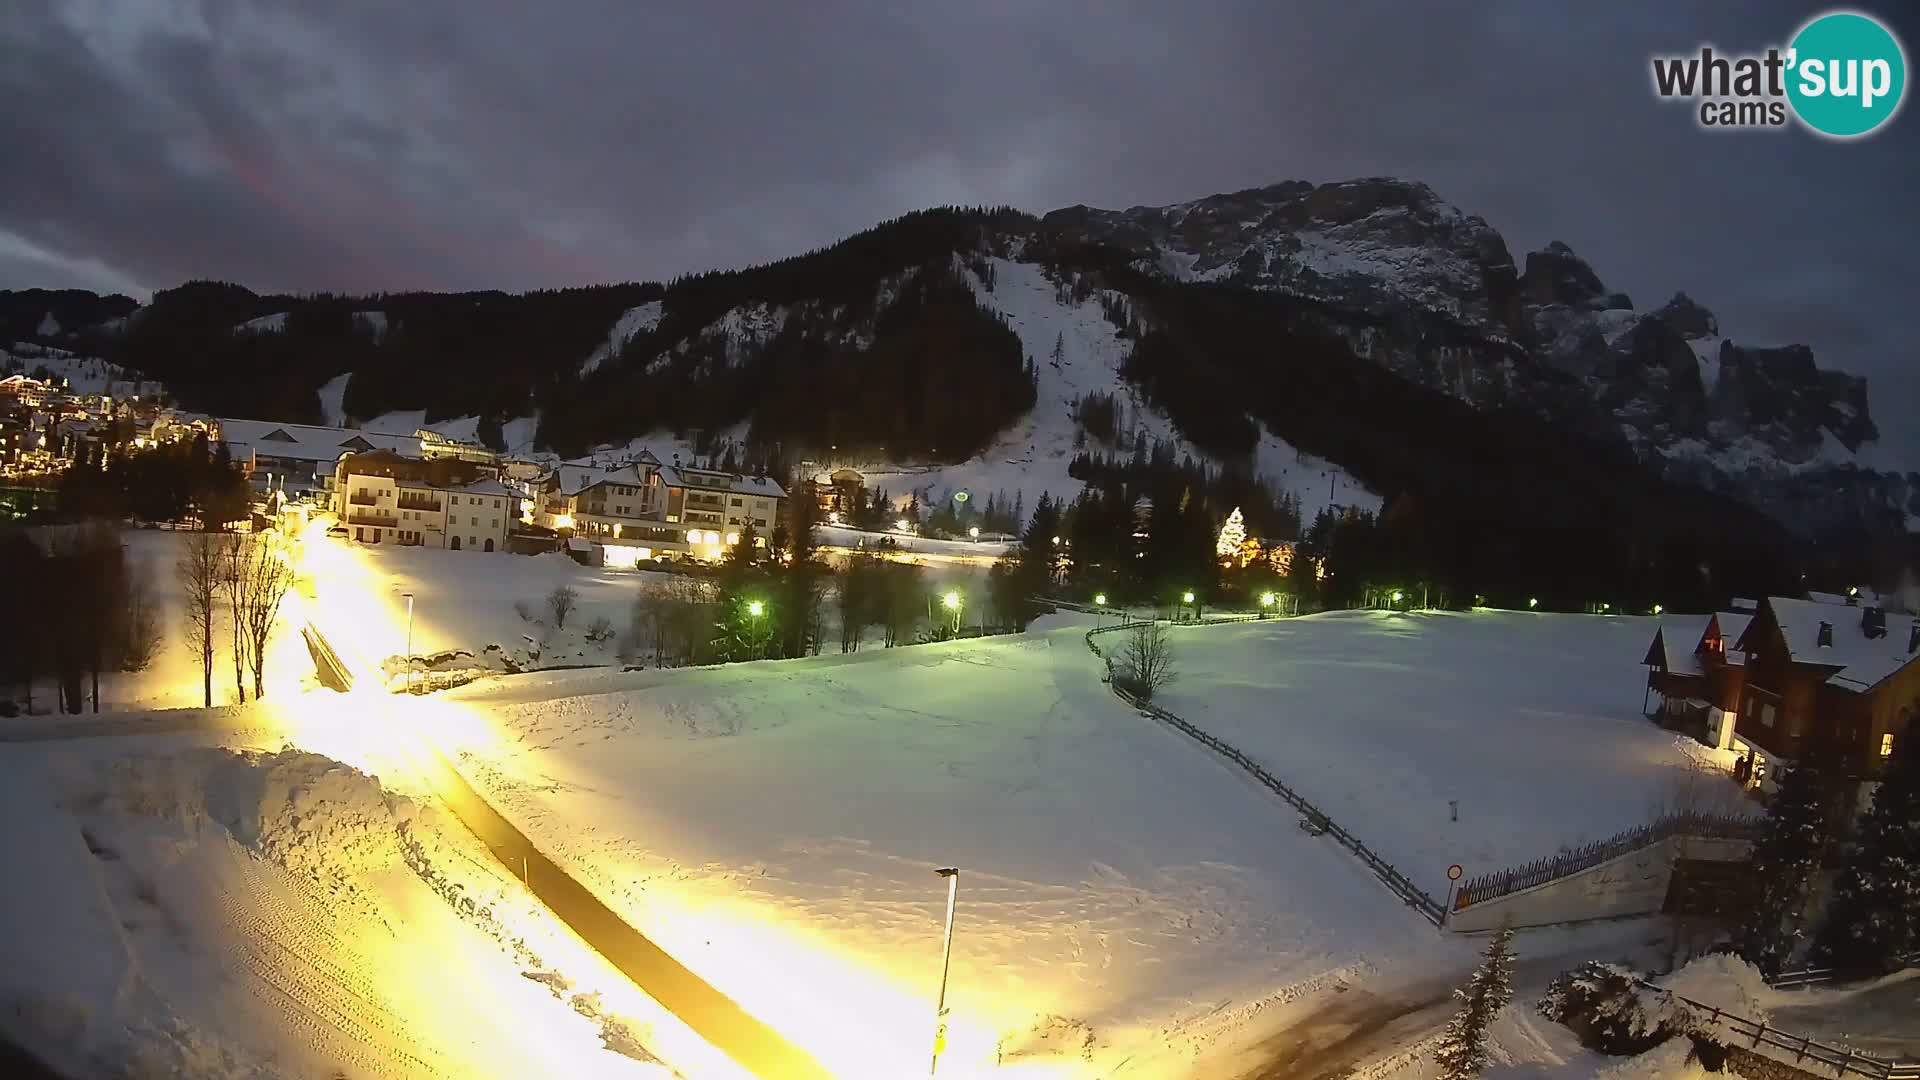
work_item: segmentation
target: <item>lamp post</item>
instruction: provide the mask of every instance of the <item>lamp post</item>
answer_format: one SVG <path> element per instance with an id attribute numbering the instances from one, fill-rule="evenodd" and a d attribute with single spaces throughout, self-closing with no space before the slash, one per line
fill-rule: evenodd
<path id="1" fill-rule="evenodd" d="M 1101 610 L 1096 613 L 1096 626 L 1103 625 L 1104 619 L 1104 610 L 1107 603 L 1107 598 L 1105 593 L 1097 593 L 1093 599 L 1094 605 Z"/>
<path id="2" fill-rule="evenodd" d="M 1183 604 L 1189 606 L 1194 606 L 1195 602 L 1195 592 L 1188 590 L 1183 592 L 1181 599 Z M 1197 621 L 1197 607 L 1195 613 L 1195 621 Z"/>
<path id="3" fill-rule="evenodd" d="M 936 1075 L 939 1056 L 945 1049 L 947 1031 L 945 998 L 950 968 L 959 869 L 955 867 L 944 867 L 936 870 L 937 874 L 947 880 L 948 892 L 945 920 L 942 971 L 937 1002 L 936 1029 L 929 1076 Z"/>
<path id="4" fill-rule="evenodd" d="M 763 658 L 764 654 L 764 643 L 761 639 L 760 630 L 760 620 L 766 608 L 763 601 L 757 599 L 749 601 L 747 608 L 754 640 L 756 654 Z"/>
<path id="5" fill-rule="evenodd" d="M 942 605 L 952 613 L 954 637 L 958 636 L 960 625 L 962 598 L 959 592 L 950 590 L 943 595 L 942 600 Z"/>
<path id="6" fill-rule="evenodd" d="M 412 646 L 412 642 L 414 607 L 415 596 L 411 591 L 403 594 L 407 602 L 408 612 L 406 640 L 406 693 L 412 694 L 413 679 L 412 672 L 414 661 Z"/>
<path id="7" fill-rule="evenodd" d="M 1276 594 L 1270 590 L 1262 593 L 1259 599 L 1259 603 L 1262 609 L 1262 619 L 1271 614 L 1276 602 Z"/>

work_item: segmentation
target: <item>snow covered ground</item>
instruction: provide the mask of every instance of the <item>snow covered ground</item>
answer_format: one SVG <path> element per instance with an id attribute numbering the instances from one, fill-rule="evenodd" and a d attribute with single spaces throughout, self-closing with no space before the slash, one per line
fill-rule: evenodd
<path id="1" fill-rule="evenodd" d="M 0 747 L 0 800 L 9 824 L 0 841 L 13 885 L 0 896 L 0 1033 L 72 1075 L 217 1078 L 318 1077 L 668 1077 L 648 1045 L 684 1045 L 685 1032 L 556 923 L 447 816 L 352 767 L 307 751 L 263 748 L 299 730 L 255 709 L 256 735 L 129 737 Z M 313 702 L 308 720 L 326 720 L 326 702 Z M 711 1065 L 710 1054 L 694 1048 L 687 1061 Z"/>
<path id="2" fill-rule="evenodd" d="M 1656 624 L 1654 619 L 1480 611 L 1415 615 L 1349 612 L 1223 627 L 1172 630 L 1179 676 L 1156 702 L 1254 757 L 1438 899 L 1447 894 L 1446 868 L 1457 861 L 1469 877 L 1599 839 L 1649 820 L 1691 760 L 1726 756 L 1648 723 L 1639 711 L 1646 678 L 1639 663 Z M 1723 794 L 1728 808 L 1745 805 L 1729 780 Z M 1459 821 L 1450 820 L 1450 802 L 1458 800 Z"/>
<path id="3" fill-rule="evenodd" d="M 1443 939 L 1336 848 L 1304 835 L 1267 795 L 1110 696 L 1081 638 L 1085 627 L 1055 616 L 1030 635 L 705 670 L 530 676 L 455 690 L 446 703 L 479 715 L 462 768 L 498 807 L 665 949 L 849 1076 L 897 1077 L 924 1065 L 944 897 L 935 866 L 962 867 L 952 993 L 956 1069 L 1027 1066 L 1046 1076 L 1174 1076 L 1248 1026 L 1265 1010 L 1384 972 L 1465 962 L 1472 945 Z"/>
<path id="4" fill-rule="evenodd" d="M 630 628 L 634 604 L 646 590 L 664 587 L 677 577 L 665 572 L 610 570 L 585 567 L 560 552 L 534 556 L 462 553 L 419 547 L 355 545 L 321 536 L 310 539 L 304 566 L 312 574 L 316 596 L 327 611 L 329 642 L 359 670 L 377 669 L 389 658 L 407 655 L 407 592 L 414 595 L 412 642 L 415 656 L 461 651 L 481 656 L 491 645 L 521 668 L 617 664 L 619 639 Z M 546 598 L 560 586 L 574 590 L 578 607 L 556 628 Z M 603 618 L 615 635 L 603 641 L 589 641 L 586 634 Z"/>

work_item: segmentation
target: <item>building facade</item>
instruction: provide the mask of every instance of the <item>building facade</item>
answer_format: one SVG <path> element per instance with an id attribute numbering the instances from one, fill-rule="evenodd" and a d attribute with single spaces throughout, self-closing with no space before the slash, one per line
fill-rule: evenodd
<path id="1" fill-rule="evenodd" d="M 333 489 L 333 509 L 348 539 L 361 543 L 435 547 L 453 551 L 506 552 L 507 536 L 520 505 L 520 494 L 488 475 L 482 466 L 456 458 L 428 460 L 411 459 L 388 451 L 349 454 L 337 463 Z"/>
<path id="2" fill-rule="evenodd" d="M 1768 761 L 1793 760 L 1819 750 L 1853 782 L 1872 784 L 1898 740 L 1915 736 L 1915 717 L 1920 714 L 1920 620 L 1855 597 L 1824 596 L 1818 599 L 1764 597 L 1749 611 L 1720 612 L 1703 619 L 1664 619 L 1646 655 L 1649 694 L 1661 697 L 1654 715 L 1668 725 L 1695 733 L 1711 745 L 1751 756 L 1757 777 L 1766 777 Z"/>
<path id="3" fill-rule="evenodd" d="M 772 480 L 662 463 L 645 451 L 639 457 L 611 468 L 567 463 L 551 471 L 534 490 L 532 523 L 569 539 L 587 539 L 599 545 L 606 565 L 632 565 L 637 561 L 678 556 L 717 560 L 752 527 L 757 547 L 766 548 L 773 524 L 777 521 L 786 491 Z"/>

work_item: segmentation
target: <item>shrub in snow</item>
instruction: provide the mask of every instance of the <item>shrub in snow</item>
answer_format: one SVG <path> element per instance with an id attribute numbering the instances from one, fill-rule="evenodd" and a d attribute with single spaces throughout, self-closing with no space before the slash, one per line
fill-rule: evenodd
<path id="1" fill-rule="evenodd" d="M 612 621 L 607 616 L 599 616 L 594 619 L 585 633 L 585 640 L 597 644 L 613 639 L 615 633 Z"/>
<path id="2" fill-rule="evenodd" d="M 1142 700 L 1151 700 L 1154 692 L 1173 681 L 1176 673 L 1172 646 L 1165 627 L 1156 623 L 1146 623 L 1127 633 L 1112 666 L 1114 685 Z"/>
<path id="3" fill-rule="evenodd" d="M 1513 955 L 1511 951 L 1512 929 L 1504 927 L 1495 933 L 1467 986 L 1454 991 L 1461 1004 L 1460 1009 L 1447 1025 L 1435 1050 L 1435 1057 L 1440 1066 L 1442 1080 L 1465 1080 L 1478 1076 L 1488 1063 L 1489 1029 L 1497 1014 L 1512 998 Z"/>
<path id="4" fill-rule="evenodd" d="M 534 623 L 538 622 L 533 612 L 531 604 L 525 600 L 515 600 L 513 607 L 516 614 L 523 622 Z"/>
<path id="5" fill-rule="evenodd" d="M 1589 1049 L 1614 1056 L 1642 1054 L 1668 1040 L 1677 1030 L 1670 1026 L 1671 1016 L 1659 1017 L 1650 1014 L 1630 970 L 1616 965 L 1588 962 L 1555 978 L 1538 1004 L 1538 1012 L 1547 1019 L 1563 1024 Z"/>
<path id="6" fill-rule="evenodd" d="M 571 586 L 562 585 L 555 588 L 546 598 L 546 609 L 552 620 L 552 624 L 555 629 L 564 629 L 566 618 L 577 608 L 578 594 Z"/>

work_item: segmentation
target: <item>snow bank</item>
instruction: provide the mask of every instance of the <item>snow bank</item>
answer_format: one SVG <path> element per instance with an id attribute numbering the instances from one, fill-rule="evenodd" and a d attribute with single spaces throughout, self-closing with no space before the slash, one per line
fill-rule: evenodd
<path id="1" fill-rule="evenodd" d="M 130 758 L 114 763 L 106 789 L 114 805 L 127 813 L 190 824 L 217 824 L 243 848 L 302 876 L 328 882 L 393 867 L 401 859 L 397 831 L 417 813 L 411 800 L 385 793 L 377 780 L 329 758 L 299 750 L 265 753 L 214 748 L 161 757 Z"/>
<path id="2" fill-rule="evenodd" d="M 1730 954 L 1720 953 L 1698 957 L 1658 982 L 1667 991 L 1733 1015 L 1758 1022 L 1768 1021 L 1769 1015 L 1763 1004 L 1773 993 L 1756 967 Z M 1648 1001 L 1649 1009 L 1659 1004 L 1657 1000 Z M 1649 998 L 1660 999 L 1663 995 L 1648 993 Z"/>

